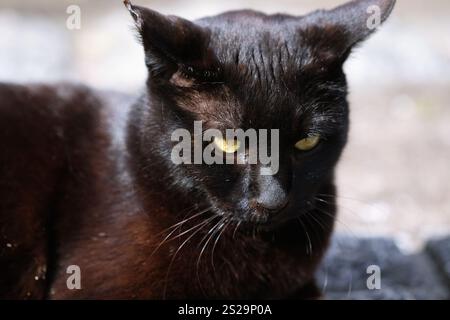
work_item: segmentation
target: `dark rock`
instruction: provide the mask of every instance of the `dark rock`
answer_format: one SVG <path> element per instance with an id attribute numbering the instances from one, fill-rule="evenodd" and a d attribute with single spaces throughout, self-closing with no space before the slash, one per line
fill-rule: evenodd
<path id="1" fill-rule="evenodd" d="M 427 254 L 422 253 L 411 255 L 406 255 L 401 252 L 392 240 L 381 238 L 361 239 L 336 236 L 333 240 L 329 250 L 317 274 L 318 285 L 323 289 L 326 299 L 448 299 L 450 295 L 448 286 L 439 274 L 438 268 Z M 378 266 L 380 270 L 381 288 L 370 290 L 367 285 L 367 280 L 373 274 L 366 269 L 372 265 Z"/>
<path id="2" fill-rule="evenodd" d="M 426 248 L 426 252 L 430 255 L 437 265 L 439 270 L 450 288 L 450 237 L 440 239 L 434 239 L 428 242 Z"/>

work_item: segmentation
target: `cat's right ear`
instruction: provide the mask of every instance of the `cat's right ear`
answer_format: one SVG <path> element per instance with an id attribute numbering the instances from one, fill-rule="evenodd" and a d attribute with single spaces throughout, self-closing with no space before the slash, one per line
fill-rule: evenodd
<path id="1" fill-rule="evenodd" d="M 168 79 L 176 72 L 182 68 L 189 71 L 206 70 L 211 63 L 211 54 L 208 49 L 208 41 L 209 37 L 208 30 L 202 28 L 187 20 L 174 16 L 167 16 L 146 8 L 134 5 L 129 0 L 125 0 L 124 3 L 134 20 L 137 30 L 145 51 L 146 64 L 152 77 L 158 79 Z"/>

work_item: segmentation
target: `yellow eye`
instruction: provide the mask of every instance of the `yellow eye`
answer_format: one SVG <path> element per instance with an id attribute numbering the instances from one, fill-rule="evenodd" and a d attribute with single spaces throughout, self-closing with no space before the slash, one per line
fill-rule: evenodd
<path id="1" fill-rule="evenodd" d="M 230 139 L 230 140 L 219 138 L 221 137 L 215 137 L 214 140 L 214 142 L 219 149 L 226 153 L 234 153 L 238 150 L 240 146 L 240 142 L 236 139 Z"/>
<path id="2" fill-rule="evenodd" d="M 296 148 L 302 151 L 307 151 L 311 150 L 317 146 L 320 141 L 320 137 L 319 135 L 315 135 L 315 136 L 308 137 L 300 140 L 295 144 L 295 148 Z"/>

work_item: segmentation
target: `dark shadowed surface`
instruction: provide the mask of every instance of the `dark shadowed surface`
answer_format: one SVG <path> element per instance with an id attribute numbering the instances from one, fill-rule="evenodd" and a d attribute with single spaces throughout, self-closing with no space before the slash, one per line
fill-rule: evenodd
<path id="1" fill-rule="evenodd" d="M 450 238 L 442 238 L 429 241 L 426 248 L 422 251 L 414 254 L 403 254 L 392 240 L 385 238 L 361 239 L 343 236 L 335 236 L 333 242 L 325 259 L 317 274 L 318 284 L 323 290 L 326 299 L 385 299 L 389 300 L 396 299 L 404 300 L 427 299 L 450 299 Z M 381 289 L 368 290 L 367 279 L 372 273 L 367 273 L 367 268 L 372 265 L 380 266 L 381 274 Z"/>

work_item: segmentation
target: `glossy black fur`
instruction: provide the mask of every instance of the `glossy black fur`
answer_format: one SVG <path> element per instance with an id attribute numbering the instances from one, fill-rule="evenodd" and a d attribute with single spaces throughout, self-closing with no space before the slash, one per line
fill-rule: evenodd
<path id="1" fill-rule="evenodd" d="M 349 124 L 346 81 L 342 66 L 354 46 L 373 32 L 366 27 L 367 7 L 374 4 L 380 6 L 384 22 L 396 2 L 391 0 L 364 0 L 350 3 L 330 11 L 318 11 L 307 16 L 267 15 L 253 11 L 234 11 L 192 22 L 177 17 L 167 16 L 125 2 L 134 19 L 144 47 L 149 75 L 146 92 L 132 104 L 130 98 L 67 85 L 57 87 L 1 85 L 0 90 L 0 142 L 6 147 L 0 158 L 0 197 L 7 200 L 1 208 L 0 297 L 21 298 L 317 298 L 320 294 L 314 285 L 314 272 L 327 246 L 333 227 L 336 211 L 334 200 L 334 169 L 346 142 Z M 173 130 L 181 128 L 192 130 L 194 120 L 202 120 L 205 128 L 280 129 L 280 170 L 275 176 L 260 176 L 260 165 L 175 165 L 169 156 L 175 143 L 170 140 Z M 71 264 L 78 264 L 82 270 L 83 290 L 67 290 L 65 268 Z M 301 152 L 293 147 L 297 141 L 310 135 L 321 135 L 321 143 L 311 152 Z"/>

